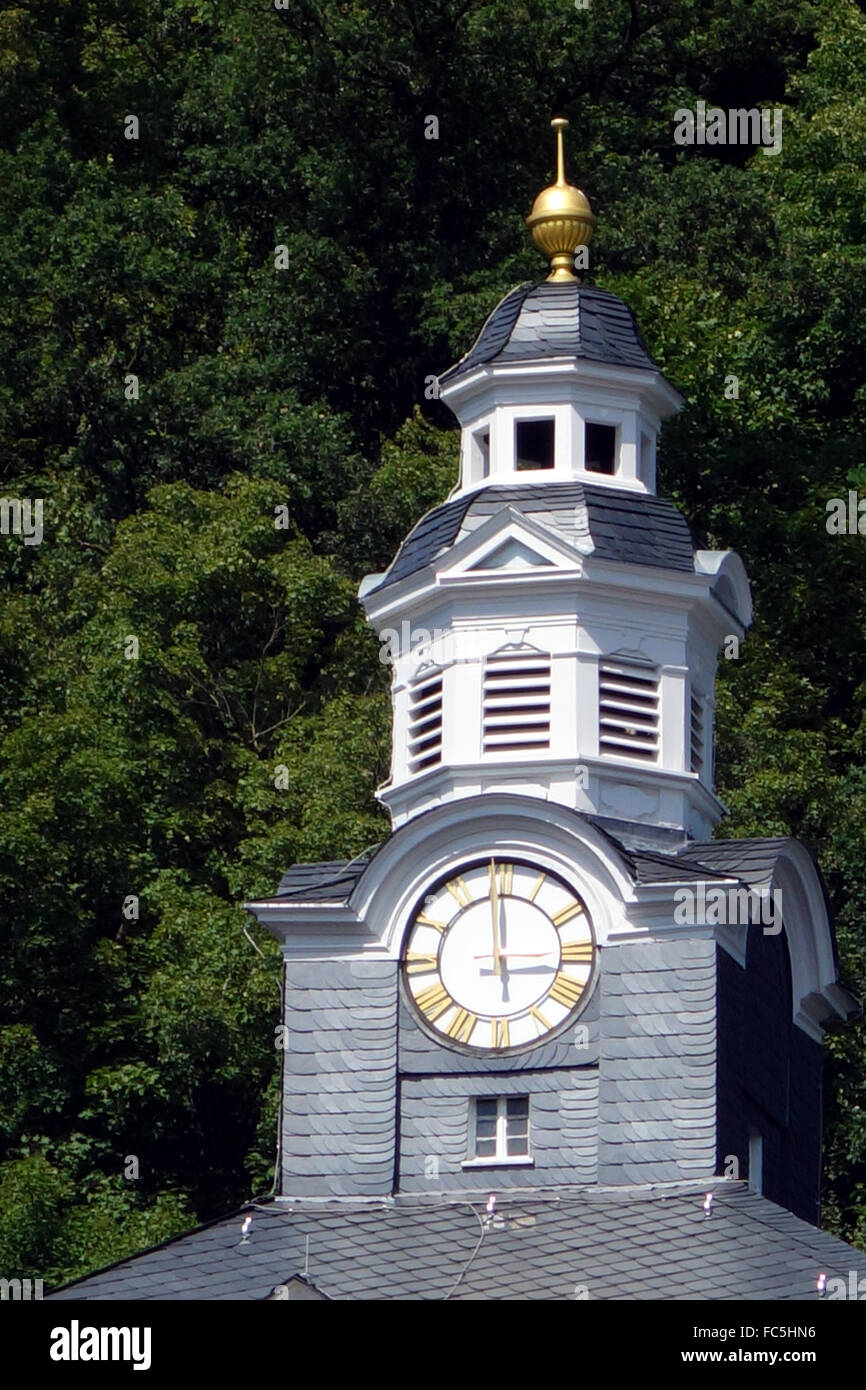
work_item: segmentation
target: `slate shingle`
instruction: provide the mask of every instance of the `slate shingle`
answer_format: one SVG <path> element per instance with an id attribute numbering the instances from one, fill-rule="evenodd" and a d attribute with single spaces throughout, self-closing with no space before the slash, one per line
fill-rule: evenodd
<path id="1" fill-rule="evenodd" d="M 310 1284 L 333 1299 L 572 1300 L 577 1285 L 587 1285 L 590 1300 L 651 1299 L 730 1300 L 767 1299 L 812 1300 L 818 1270 L 847 1281 L 849 1269 L 866 1276 L 866 1256 L 747 1190 L 745 1184 L 716 1180 L 713 1216 L 706 1220 L 702 1208 L 705 1185 L 683 1183 L 632 1190 L 562 1188 L 556 1193 L 501 1192 L 496 1206 L 503 1224 L 487 1229 L 475 1255 L 485 1200 L 403 1198 L 384 1203 L 272 1203 L 246 1209 L 49 1295 L 53 1300 L 186 1299 L 264 1299 L 304 1268 L 308 1246 Z M 248 1243 L 241 1246 L 240 1226 L 250 1211 L 254 1220 Z"/>
<path id="2" fill-rule="evenodd" d="M 576 282 L 544 283 L 525 282 L 511 290 L 490 313 L 470 351 L 439 377 L 441 386 L 451 384 L 478 367 L 498 362 L 534 361 L 540 359 L 569 357 L 621 367 L 658 371 L 639 332 L 629 306 L 609 291 Z"/>
<path id="3" fill-rule="evenodd" d="M 529 484 L 495 484 L 451 500 L 428 512 L 409 533 L 384 577 L 370 592 L 381 590 L 421 570 L 485 518 L 506 507 L 549 523 L 551 513 L 570 512 L 574 533 L 589 534 L 594 545 L 593 556 L 598 559 L 694 572 L 694 546 L 686 520 L 669 500 L 648 494 L 636 494 L 628 490 L 568 481 Z"/>

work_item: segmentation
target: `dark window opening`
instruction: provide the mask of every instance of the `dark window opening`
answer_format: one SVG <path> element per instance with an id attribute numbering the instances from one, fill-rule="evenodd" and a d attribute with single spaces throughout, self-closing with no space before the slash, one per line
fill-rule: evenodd
<path id="1" fill-rule="evenodd" d="M 640 440 L 638 475 L 641 480 L 645 482 L 650 469 L 651 455 L 651 442 L 647 434 L 641 433 Z"/>
<path id="2" fill-rule="evenodd" d="M 517 421 L 515 425 L 515 446 L 516 466 L 517 470 L 532 469 L 549 469 L 554 467 L 554 451 L 555 423 L 552 418 L 526 421 Z"/>
<path id="3" fill-rule="evenodd" d="M 480 464 L 480 476 L 486 478 L 490 473 L 490 438 L 488 429 L 477 431 L 474 437 L 476 452 L 476 456 Z"/>
<path id="4" fill-rule="evenodd" d="M 587 470 L 610 475 L 615 472 L 616 428 L 608 425 L 585 423 L 585 466 Z"/>

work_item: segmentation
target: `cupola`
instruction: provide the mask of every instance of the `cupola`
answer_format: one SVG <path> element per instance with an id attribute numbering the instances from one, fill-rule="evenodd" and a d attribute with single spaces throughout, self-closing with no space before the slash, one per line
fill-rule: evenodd
<path id="1" fill-rule="evenodd" d="M 580 283 L 574 267 L 590 240 L 596 221 L 585 193 L 564 180 L 563 133 L 569 122 L 556 118 L 558 179 L 537 197 L 527 221 L 537 245 L 550 257 L 550 274 L 543 284 L 524 283 L 511 290 L 493 310 L 468 354 L 439 378 L 440 396 L 455 413 L 463 429 L 458 493 L 499 483 L 575 481 L 654 494 L 656 440 L 662 420 L 680 408 L 681 397 L 652 360 L 626 304 L 611 292 Z"/>

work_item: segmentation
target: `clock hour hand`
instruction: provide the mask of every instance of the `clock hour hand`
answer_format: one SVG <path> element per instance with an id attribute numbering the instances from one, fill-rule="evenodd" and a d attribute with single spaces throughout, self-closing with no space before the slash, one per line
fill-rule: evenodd
<path id="1" fill-rule="evenodd" d="M 501 949 L 499 953 L 500 959 L 519 958 L 540 958 L 552 955 L 554 950 L 535 952 L 525 952 L 509 951 L 506 949 Z M 491 953 L 482 953 L 474 956 L 475 960 L 491 958 Z"/>

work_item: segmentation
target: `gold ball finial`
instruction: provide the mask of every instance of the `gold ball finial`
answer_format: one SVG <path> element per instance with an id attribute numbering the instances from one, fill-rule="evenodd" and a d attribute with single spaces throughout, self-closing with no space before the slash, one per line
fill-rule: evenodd
<path id="1" fill-rule="evenodd" d="M 526 222 L 537 246 L 550 260 L 550 273 L 546 279 L 557 282 L 577 280 L 573 267 L 574 254 L 578 246 L 589 244 L 597 219 L 586 196 L 580 189 L 566 182 L 564 167 L 564 131 L 569 125 L 567 118 L 557 117 L 551 121 L 557 140 L 557 180 L 538 194 Z"/>

